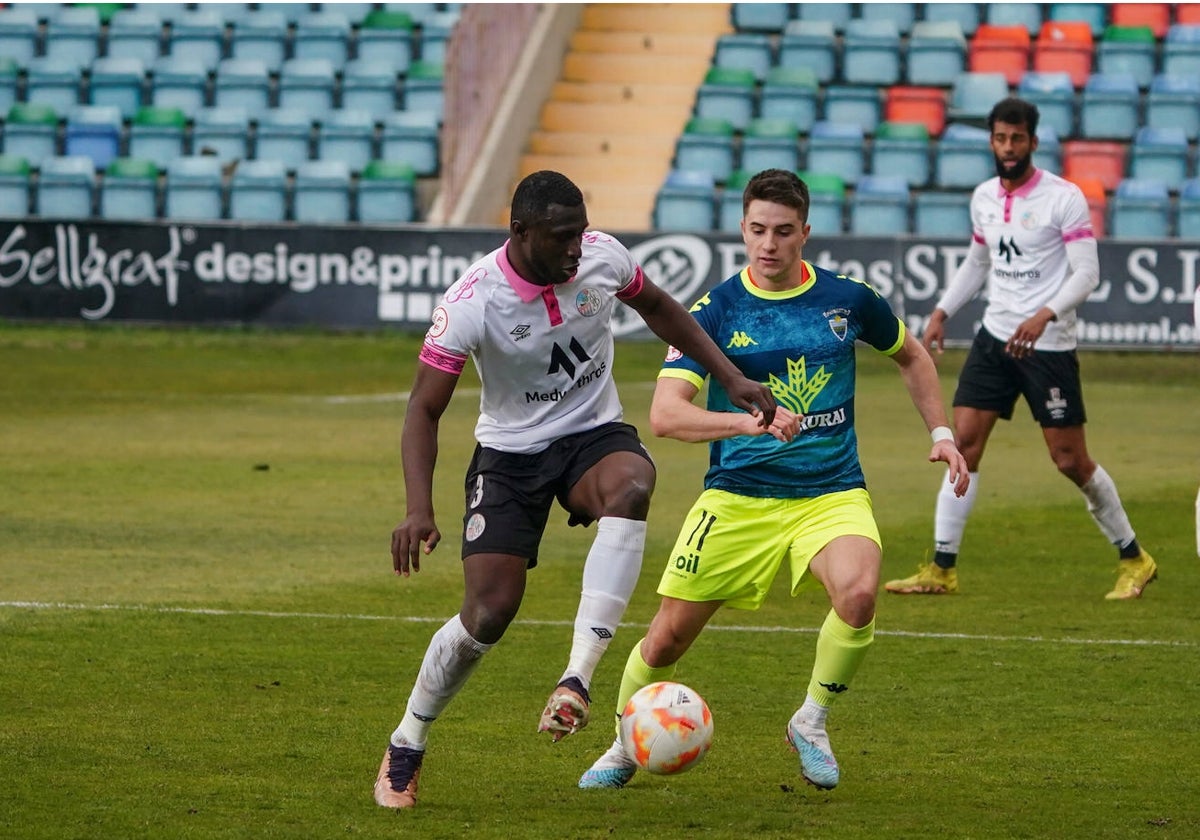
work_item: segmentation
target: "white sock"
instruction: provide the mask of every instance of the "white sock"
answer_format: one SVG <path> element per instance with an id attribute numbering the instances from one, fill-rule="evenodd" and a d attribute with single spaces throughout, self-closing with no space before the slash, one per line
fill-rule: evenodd
<path id="1" fill-rule="evenodd" d="M 638 580 L 642 562 L 647 527 L 646 522 L 614 517 L 601 517 L 597 523 L 597 532 L 585 562 L 582 578 L 582 591 L 574 627 L 573 643 L 567 668 L 562 677 L 577 676 L 588 688 L 597 665 L 610 643 Z"/>
<path id="2" fill-rule="evenodd" d="M 1103 534 L 1110 542 L 1119 547 L 1127 546 L 1134 540 L 1135 535 L 1119 497 L 1115 484 L 1103 467 L 1098 464 L 1091 479 L 1080 488 L 1086 499 L 1089 512 Z"/>
<path id="3" fill-rule="evenodd" d="M 954 554 L 958 553 L 969 516 L 974 506 L 978 490 L 978 471 L 970 473 L 970 484 L 966 493 L 961 497 L 956 496 L 947 471 L 947 478 L 940 485 L 936 501 L 934 538 L 936 551 Z"/>
<path id="4" fill-rule="evenodd" d="M 430 726 L 464 685 L 479 663 L 482 656 L 494 645 L 477 642 L 466 630 L 459 615 L 455 615 L 434 634 L 428 646 L 408 701 L 403 719 L 391 737 L 392 744 L 398 746 L 408 745 L 420 749 L 424 748 Z"/>
<path id="5" fill-rule="evenodd" d="M 793 721 L 798 724 L 802 721 L 810 727 L 824 729 L 829 708 L 818 703 L 811 695 L 807 695 L 803 704 L 793 716 Z"/>

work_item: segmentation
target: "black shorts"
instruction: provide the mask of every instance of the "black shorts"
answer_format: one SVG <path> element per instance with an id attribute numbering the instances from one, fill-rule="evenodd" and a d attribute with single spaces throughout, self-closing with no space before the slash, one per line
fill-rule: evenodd
<path id="1" fill-rule="evenodd" d="M 981 328 L 976 335 L 959 377 L 952 405 L 988 411 L 997 411 L 1004 420 L 1011 420 L 1017 396 L 1023 395 L 1035 420 L 1043 427 L 1071 427 L 1085 424 L 1086 417 L 1076 351 L 1034 351 L 1028 358 L 1017 360 L 1005 352 L 1006 342 L 996 338 Z"/>
<path id="2" fill-rule="evenodd" d="M 556 440 L 545 450 L 532 454 L 513 454 L 478 446 L 466 473 L 462 557 L 480 553 L 501 553 L 529 558 L 529 568 L 536 566 L 539 546 L 555 498 L 565 508 L 568 493 L 585 472 L 610 453 L 623 451 L 634 452 L 653 462 L 633 425 L 617 422 Z M 582 513 L 571 512 L 569 525 L 589 525 L 592 520 Z"/>

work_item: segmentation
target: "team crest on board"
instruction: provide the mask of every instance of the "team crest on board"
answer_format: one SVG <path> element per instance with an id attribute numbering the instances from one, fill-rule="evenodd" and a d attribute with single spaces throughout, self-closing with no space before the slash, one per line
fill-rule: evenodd
<path id="1" fill-rule="evenodd" d="M 469 519 L 466 526 L 465 533 L 467 541 L 473 541 L 479 537 L 484 532 L 486 525 L 485 519 L 483 515 L 479 513 L 475 513 Z"/>
<path id="2" fill-rule="evenodd" d="M 848 333 L 848 321 L 844 315 L 838 312 L 828 319 L 828 323 L 832 332 L 839 341 L 844 341 Z"/>
<path id="3" fill-rule="evenodd" d="M 590 288 L 584 288 L 578 292 L 575 303 L 576 307 L 580 314 L 586 317 L 590 317 L 595 315 L 600 311 L 602 304 L 602 299 L 600 294 L 597 290 Z"/>

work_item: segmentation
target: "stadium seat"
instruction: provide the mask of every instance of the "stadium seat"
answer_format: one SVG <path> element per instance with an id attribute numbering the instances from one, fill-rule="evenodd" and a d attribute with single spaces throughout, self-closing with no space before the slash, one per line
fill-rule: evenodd
<path id="1" fill-rule="evenodd" d="M 791 171 L 797 170 L 799 165 L 799 132 L 795 123 L 785 119 L 760 119 L 750 121 L 742 138 L 739 169 L 753 174 L 768 168 L 779 168 Z"/>
<path id="2" fill-rule="evenodd" d="M 120 154 L 122 123 L 120 109 L 114 105 L 77 105 L 67 113 L 64 134 L 64 156 L 83 156 L 91 160 L 95 169 L 103 169 Z"/>
<path id="3" fill-rule="evenodd" d="M 300 164 L 295 174 L 293 188 L 293 219 L 298 222 L 323 224 L 348 222 L 352 219 L 351 206 L 351 174 L 349 166 L 345 162 L 337 160 L 311 160 Z"/>
<path id="4" fill-rule="evenodd" d="M 374 121 L 382 122 L 397 109 L 398 78 L 390 63 L 366 60 L 357 58 L 348 61 L 343 69 L 341 95 L 341 108 L 346 109 L 364 110 L 371 114 Z"/>
<path id="5" fill-rule="evenodd" d="M 1038 32 L 1044 21 L 1043 11 L 1040 4 L 1030 3 L 996 3 L 984 5 L 984 25 L 1003 26 L 1020 26 L 1030 33 Z"/>
<path id="6" fill-rule="evenodd" d="M 383 160 L 404 161 L 410 164 L 417 176 L 433 176 L 439 171 L 439 139 L 438 116 L 432 112 L 399 110 L 392 113 L 384 120 L 380 141 L 380 156 Z"/>
<path id="7" fill-rule="evenodd" d="M 17 101 L 18 94 L 19 66 L 16 61 L 6 56 L 0 56 L 0 113 L 6 113 L 11 106 Z"/>
<path id="8" fill-rule="evenodd" d="M 1200 132 L 1200 78 L 1192 76 L 1178 76 L 1159 74 L 1153 78 L 1145 99 L 1146 106 L 1144 124 L 1153 127 L 1177 126 L 1183 128 L 1189 140 L 1196 140 Z"/>
<path id="9" fill-rule="evenodd" d="M 318 126 L 316 154 L 316 159 L 330 159 L 344 161 L 353 173 L 358 173 L 375 157 L 374 146 L 375 125 L 370 113 L 364 110 L 340 109 L 324 115 Z"/>
<path id="10" fill-rule="evenodd" d="M 152 160 L 160 170 L 165 170 L 169 161 L 185 153 L 186 117 L 181 109 L 173 107 L 143 106 L 135 115 L 129 127 L 127 150 L 130 158 Z"/>
<path id="11" fill-rule="evenodd" d="M 258 113 L 255 135 L 255 159 L 280 161 L 286 170 L 293 171 L 303 162 L 311 158 L 313 122 L 305 112 L 296 109 L 274 108 Z"/>
<path id="12" fill-rule="evenodd" d="M 839 33 L 844 31 L 853 14 L 853 7 L 849 4 L 819 3 L 802 3 L 795 6 L 795 15 L 798 20 L 809 22 L 817 22 L 828 23 Z"/>
<path id="13" fill-rule="evenodd" d="M 962 123 L 966 122 L 984 125 L 988 115 L 995 104 L 1009 95 L 1009 87 L 1005 76 L 1000 73 L 979 73 L 969 72 L 961 75 L 956 79 L 950 93 L 949 110 L 949 120 Z"/>
<path id="14" fill-rule="evenodd" d="M 1194 78 L 1200 76 L 1200 24 L 1181 25 L 1175 24 L 1170 27 L 1161 46 L 1161 72 L 1168 75 Z"/>
<path id="15" fill-rule="evenodd" d="M 952 21 L 959 24 L 965 37 L 973 37 L 980 22 L 980 5 L 975 3 L 939 2 L 937 3 L 925 3 L 924 16 L 925 21 L 933 22 Z"/>
<path id="16" fill-rule="evenodd" d="M 864 133 L 872 133 L 881 120 L 881 105 L 879 89 L 872 85 L 829 85 L 825 87 L 822 118 L 825 122 L 836 123 L 851 123 L 859 125 Z"/>
<path id="17" fill-rule="evenodd" d="M 187 116 L 206 106 L 208 98 L 208 79 L 207 70 L 199 58 L 165 55 L 158 59 L 151 71 L 151 101 L 154 106 L 179 108 Z"/>
<path id="18" fill-rule="evenodd" d="M 1119 183 L 1110 203 L 1111 224 L 1110 235 L 1115 238 L 1159 239 L 1169 237 L 1171 229 L 1171 203 L 1166 183 L 1154 179 L 1126 178 Z"/>
<path id="19" fill-rule="evenodd" d="M 707 231 L 714 229 L 714 195 L 715 181 L 708 172 L 671 169 L 657 192 L 653 212 L 653 223 L 656 230 Z"/>
<path id="20" fill-rule="evenodd" d="M 912 85 L 931 85 L 950 86 L 956 77 L 965 71 L 967 42 L 961 26 L 955 20 L 939 21 L 918 21 L 913 25 L 908 45 L 907 62 L 907 82 Z"/>
<path id="21" fill-rule="evenodd" d="M 134 158 L 116 158 L 106 167 L 100 190 L 99 217 L 112 220 L 143 220 L 156 218 L 158 213 L 158 168 L 154 161 Z"/>
<path id="22" fill-rule="evenodd" d="M 789 18 L 789 4 L 777 2 L 742 2 L 731 4 L 731 23 L 736 30 L 742 32 L 759 32 L 771 34 L 781 33 Z"/>
<path id="23" fill-rule="evenodd" d="M 862 236 L 894 236 L 908 233 L 910 200 L 907 179 L 902 175 L 864 175 L 858 182 L 849 203 L 850 233 Z"/>
<path id="24" fill-rule="evenodd" d="M 995 159 L 990 146 L 990 135 L 987 129 L 965 124 L 949 124 L 936 147 L 934 157 L 935 185 L 944 188 L 971 189 L 995 174 Z"/>
<path id="25" fill-rule="evenodd" d="M 1149 27 L 1108 26 L 1104 31 L 1103 37 L 1096 46 L 1096 67 L 1098 72 L 1106 74 L 1121 73 L 1132 75 L 1140 88 L 1144 89 L 1150 86 L 1157 64 L 1157 43 Z"/>
<path id="26" fill-rule="evenodd" d="M 90 103 L 94 105 L 112 105 L 118 108 L 123 120 L 132 119 L 143 102 L 146 70 L 141 58 L 112 55 L 95 59 L 90 70 L 88 87 Z"/>
<path id="27" fill-rule="evenodd" d="M 752 118 L 755 111 L 756 81 L 754 72 L 747 68 L 713 66 L 707 71 L 704 80 L 697 90 L 694 109 L 695 116 L 703 118 L 715 118 L 728 120 L 739 131 L 744 130 Z"/>
<path id="28" fill-rule="evenodd" d="M 41 160 L 36 190 L 36 214 L 45 218 L 68 219 L 85 219 L 92 216 L 95 181 L 95 168 L 91 159 L 84 156 L 53 156 Z"/>
<path id="29" fill-rule="evenodd" d="M 918 122 L 925 125 L 931 137 L 939 137 L 944 129 L 946 117 L 946 96 L 941 88 L 924 86 L 891 86 L 885 93 L 884 120 L 891 122 Z"/>
<path id="30" fill-rule="evenodd" d="M 766 35 L 751 33 L 731 33 L 718 36 L 714 50 L 712 65 L 717 68 L 739 69 L 751 71 L 755 80 L 760 81 L 764 79 L 768 70 L 774 63 L 772 43 Z"/>
<path id="31" fill-rule="evenodd" d="M 1177 234 L 1179 238 L 1193 241 L 1200 240 L 1200 178 L 1193 178 L 1184 183 L 1180 191 L 1178 206 L 1177 227 Z"/>
<path id="32" fill-rule="evenodd" d="M 322 11 L 311 11 L 296 19 L 292 43 L 292 58 L 302 60 L 326 60 L 336 69 L 340 69 L 348 59 L 351 28 L 347 17 L 338 10 L 337 4 L 324 4 Z"/>
<path id="33" fill-rule="evenodd" d="M 37 53 L 37 48 L 39 37 L 39 22 L 36 12 L 24 5 L 0 8 L 0 54 L 11 58 L 20 66 L 27 66 Z"/>
<path id="34" fill-rule="evenodd" d="M 160 26 L 172 23 L 188 11 L 190 3 L 165 2 L 163 3 L 141 3 L 137 8 L 149 14 L 153 14 L 159 22 Z"/>
<path id="35" fill-rule="evenodd" d="M 921 123 L 882 122 L 877 128 L 872 143 L 870 172 L 875 175 L 898 175 L 905 178 L 910 187 L 924 187 L 929 181 L 930 168 L 929 164 L 930 140 L 928 129 Z"/>
<path id="36" fill-rule="evenodd" d="M 734 171 L 722 186 L 720 192 L 717 205 L 717 230 L 732 234 L 738 233 L 743 215 L 743 197 L 745 187 L 753 173 L 747 170 L 741 169 Z"/>
<path id="37" fill-rule="evenodd" d="M 813 127 L 809 137 L 807 147 L 806 170 L 816 172 L 837 175 L 845 185 L 855 185 L 863 173 L 864 133 L 861 126 L 855 123 L 834 123 L 819 120 Z"/>
<path id="38" fill-rule="evenodd" d="M 1171 4 L 1161 3 L 1113 3 L 1110 10 L 1111 23 L 1118 26 L 1148 26 L 1156 39 L 1165 37 L 1171 23 Z"/>
<path id="39" fill-rule="evenodd" d="M 415 186 L 416 176 L 411 166 L 404 161 L 384 160 L 373 160 L 363 169 L 358 185 L 357 204 L 359 221 L 365 223 L 404 223 L 417 221 L 417 213 Z"/>
<path id="40" fill-rule="evenodd" d="M 1030 34 L 1024 25 L 997 25 L 989 23 L 980 25 L 967 50 L 967 66 L 971 73 L 1001 73 L 1009 86 L 1015 86 L 1029 67 L 1031 44 Z"/>
<path id="41" fill-rule="evenodd" d="M 1173 23 L 1183 25 L 1195 25 L 1200 24 L 1200 3 L 1182 3 L 1180 4 L 1174 4 L 1175 12 L 1175 19 Z"/>
<path id="42" fill-rule="evenodd" d="M 1017 96 L 1037 106 L 1040 115 L 1039 124 L 1052 126 L 1058 135 L 1064 137 L 1074 135 L 1077 109 L 1075 91 L 1069 75 L 1063 72 L 1045 72 L 1029 71 L 1022 78 L 1017 87 Z"/>
<path id="43" fill-rule="evenodd" d="M 851 84 L 874 85 L 888 85 L 898 83 L 901 77 L 901 38 L 899 29 L 894 21 L 883 19 L 876 20 L 852 19 L 847 23 L 842 43 L 842 79 Z"/>
<path id="44" fill-rule="evenodd" d="M 370 12 L 362 22 L 356 39 L 357 57 L 360 61 L 373 63 L 387 63 L 395 73 L 405 74 L 413 58 L 413 21 L 407 12 L 377 9 Z"/>
<path id="45" fill-rule="evenodd" d="M 843 231 L 843 215 L 845 204 L 845 185 L 841 178 L 834 174 L 806 170 L 798 173 L 808 187 L 810 195 L 810 204 L 808 220 L 812 230 L 812 234 L 818 238 L 841 235 Z"/>
<path id="46" fill-rule="evenodd" d="M 30 213 L 30 176 L 31 168 L 28 161 L 21 155 L 2 153 L 0 157 L 0 217 L 15 218 L 24 218 Z"/>
<path id="47" fill-rule="evenodd" d="M 1087 23 L 1076 21 L 1048 21 L 1043 24 L 1033 48 L 1032 69 L 1041 72 L 1067 72 L 1071 77 L 1073 86 L 1078 89 L 1083 87 L 1093 70 L 1094 45 L 1090 27 Z"/>
<path id="48" fill-rule="evenodd" d="M 1178 126 L 1156 127 L 1143 126 L 1137 130 L 1129 150 L 1128 176 L 1133 179 L 1158 181 L 1173 188 L 1183 183 L 1190 175 L 1188 140 L 1184 129 Z"/>
<path id="49" fill-rule="evenodd" d="M 261 159 L 240 162 L 230 179 L 229 194 L 229 218 L 237 221 L 281 222 L 287 219 L 287 172 L 283 161 L 275 159 Z"/>
<path id="50" fill-rule="evenodd" d="M 422 110 L 435 112 L 441 117 L 444 109 L 444 66 L 419 60 L 412 62 L 402 82 L 403 92 L 403 107 L 407 110 Z"/>
<path id="51" fill-rule="evenodd" d="M 788 22 L 779 41 L 778 65 L 782 67 L 811 69 L 815 74 L 819 83 L 826 84 L 835 79 L 837 56 L 835 26 L 833 22 L 826 20 L 796 19 Z M 815 4 L 806 4 L 800 8 L 810 8 Z"/>
<path id="52" fill-rule="evenodd" d="M 232 108 L 241 108 L 248 114 L 259 114 L 270 107 L 270 84 L 268 64 L 257 58 L 227 58 L 220 61 L 215 72 L 213 84 L 213 102 L 215 107 Z"/>
<path id="53" fill-rule="evenodd" d="M 1043 169 L 1061 175 L 1063 167 L 1062 160 L 1062 148 L 1060 139 L 1054 127 L 1050 125 L 1039 124 L 1037 134 L 1038 144 L 1035 156 L 1035 161 L 1038 168 Z"/>
<path id="54" fill-rule="evenodd" d="M 922 190 L 915 193 L 913 204 L 913 230 L 917 235 L 952 238 L 965 242 L 972 234 L 972 226 L 970 218 L 970 203 L 971 193 L 962 190 L 943 192 Z"/>
<path id="55" fill-rule="evenodd" d="M 1080 176 L 1067 178 L 1079 187 L 1086 200 L 1093 229 L 1096 238 L 1101 239 L 1106 235 L 1107 227 L 1107 196 L 1104 184 L 1099 180 L 1085 176 Z"/>
<path id="56" fill-rule="evenodd" d="M 1095 74 L 1090 75 L 1080 97 L 1080 136 L 1089 139 L 1131 139 L 1140 122 L 1140 98 L 1136 80 L 1129 74 Z"/>
<path id="57" fill-rule="evenodd" d="M 1046 19 L 1054 21 L 1081 21 L 1087 23 L 1092 33 L 1094 39 L 1100 37 L 1105 31 L 1108 20 L 1108 5 L 1101 3 L 1077 2 L 1050 3 Z"/>
<path id="58" fill-rule="evenodd" d="M 728 120 L 711 118 L 692 117 L 686 124 L 683 132 L 676 141 L 674 165 L 675 170 L 706 173 L 715 181 L 724 181 L 734 169 L 735 145 L 734 128 Z"/>
<path id="59" fill-rule="evenodd" d="M 47 59 L 58 62 L 71 62 L 78 70 L 88 66 L 98 57 L 101 28 L 100 16 L 97 7 L 85 5 L 68 6 L 62 5 L 54 9 L 47 21 L 43 41 L 44 49 L 43 54 Z"/>
<path id="60" fill-rule="evenodd" d="M 230 38 L 230 58 L 235 59 L 253 59 L 263 63 L 269 72 L 278 73 L 287 57 L 288 26 L 284 14 L 268 6 L 263 6 L 256 10 L 242 15 L 234 24 Z"/>
<path id="61" fill-rule="evenodd" d="M 459 10 L 442 10 L 424 19 L 420 28 L 419 49 L 419 56 L 420 60 L 440 65 L 445 64 L 447 53 L 447 48 L 460 15 Z"/>
<path id="62" fill-rule="evenodd" d="M 198 8 L 186 10 L 178 15 L 171 21 L 167 42 L 168 53 L 174 57 L 193 59 L 207 70 L 214 70 L 225 53 L 225 24 L 219 13 L 211 8 L 209 3 Z"/>
<path id="63" fill-rule="evenodd" d="M 201 109 L 193 115 L 192 134 L 192 155 L 212 155 L 224 165 L 248 158 L 249 113 L 246 109 L 233 107 L 214 107 Z"/>
<path id="64" fill-rule="evenodd" d="M 140 7 L 122 8 L 114 14 L 108 26 L 107 39 L 107 55 L 139 59 L 146 68 L 151 67 L 162 54 L 163 40 L 163 23 L 157 13 Z"/>
<path id="65" fill-rule="evenodd" d="M 285 61 L 279 76 L 278 89 L 278 107 L 301 110 L 313 121 L 317 121 L 334 108 L 334 94 L 335 72 L 333 64 L 326 58 L 299 59 L 293 58 Z"/>
<path id="66" fill-rule="evenodd" d="M 1126 169 L 1127 144 L 1113 141 L 1071 140 L 1063 143 L 1063 177 L 1077 183 L 1081 179 L 1092 179 L 1098 181 L 1106 191 L 1113 191 L 1124 176 Z"/>
<path id="67" fill-rule="evenodd" d="M 9 108 L 4 124 L 3 139 L 3 152 L 7 155 L 23 157 L 33 168 L 39 167 L 42 160 L 56 155 L 58 150 L 58 114 L 53 107 L 39 103 L 25 103 L 17 102 Z"/>
<path id="68" fill-rule="evenodd" d="M 82 82 L 82 71 L 75 61 L 47 56 L 39 56 L 32 59 L 26 66 L 25 101 L 39 103 L 51 106 L 60 113 L 65 113 L 81 102 L 80 93 Z"/>
<path id="69" fill-rule="evenodd" d="M 164 193 L 164 217 L 173 220 L 217 220 L 222 218 L 224 201 L 221 164 L 215 156 L 183 156 L 174 159 L 167 165 Z"/>
<path id="70" fill-rule="evenodd" d="M 863 20 L 872 21 L 885 21 L 895 25 L 898 32 L 903 35 L 909 34 L 915 25 L 918 4 L 901 2 L 899 3 L 862 3 L 858 10 L 858 17 Z"/>
<path id="71" fill-rule="evenodd" d="M 816 75 L 811 68 L 797 67 L 774 67 L 769 72 L 760 92 L 758 110 L 760 117 L 766 119 L 784 119 L 793 122 L 800 132 L 807 133 L 817 120 L 818 83 Z"/>

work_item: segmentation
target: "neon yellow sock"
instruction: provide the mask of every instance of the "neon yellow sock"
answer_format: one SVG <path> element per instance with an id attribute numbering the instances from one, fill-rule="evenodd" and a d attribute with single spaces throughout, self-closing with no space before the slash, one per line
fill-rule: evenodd
<path id="1" fill-rule="evenodd" d="M 638 642 L 631 651 L 622 676 L 615 715 L 618 737 L 620 730 L 620 715 L 634 693 L 641 688 L 654 682 L 669 680 L 674 676 L 677 663 L 655 668 L 648 665 L 642 657 L 640 650 L 643 639 Z"/>
<path id="2" fill-rule="evenodd" d="M 819 704 L 826 707 L 830 706 L 837 696 L 845 691 L 864 658 L 874 638 L 875 624 L 874 617 L 866 627 L 854 628 L 845 622 L 831 609 L 818 635 L 812 676 L 808 689 L 809 696 Z"/>

